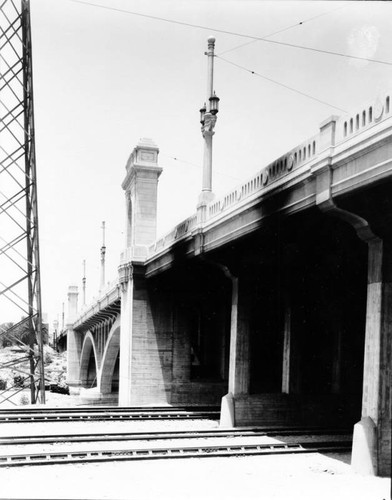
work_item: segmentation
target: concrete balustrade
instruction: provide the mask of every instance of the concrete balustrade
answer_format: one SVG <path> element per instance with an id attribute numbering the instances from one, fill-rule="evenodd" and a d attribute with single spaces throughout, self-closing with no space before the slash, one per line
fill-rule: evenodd
<path id="1" fill-rule="evenodd" d="M 338 127 L 337 138 L 339 142 L 347 139 L 356 134 L 358 134 L 367 129 L 386 119 L 390 116 L 390 96 L 387 95 L 361 107 L 360 111 L 340 119 Z"/>

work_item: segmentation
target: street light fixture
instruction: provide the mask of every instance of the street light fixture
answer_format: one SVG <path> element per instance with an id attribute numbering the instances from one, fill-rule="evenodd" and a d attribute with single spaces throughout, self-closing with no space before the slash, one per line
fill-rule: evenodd
<path id="1" fill-rule="evenodd" d="M 212 115 L 216 115 L 218 113 L 219 109 L 219 102 L 220 100 L 216 95 L 214 90 L 214 95 L 209 98 L 210 106 L 210 112 Z"/>
<path id="2" fill-rule="evenodd" d="M 205 102 L 203 106 L 200 110 L 200 122 L 203 126 L 205 122 L 206 105 Z"/>

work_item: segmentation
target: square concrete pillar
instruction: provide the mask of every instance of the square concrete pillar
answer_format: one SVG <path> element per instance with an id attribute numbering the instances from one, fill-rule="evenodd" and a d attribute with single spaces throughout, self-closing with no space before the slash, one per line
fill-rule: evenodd
<path id="1" fill-rule="evenodd" d="M 122 263 L 119 268 L 119 280 L 121 288 L 121 310 L 120 343 L 119 376 L 119 406 L 131 406 L 132 362 L 132 334 L 133 312 L 133 266 L 129 263 Z"/>
<path id="2" fill-rule="evenodd" d="M 229 387 L 229 391 L 234 397 L 239 394 L 247 394 L 249 389 L 249 333 L 248 316 L 246 313 L 246 306 L 245 301 L 240 300 L 239 291 L 239 278 L 233 278 L 232 293 L 231 320 L 230 343 Z"/>
<path id="3" fill-rule="evenodd" d="M 73 330 L 73 324 L 77 317 L 78 301 L 78 286 L 70 286 L 68 292 L 68 315 L 66 327 L 67 329 L 67 382 L 71 394 L 79 394 L 81 385 L 80 378 L 80 367 L 81 345 L 81 334 Z"/>
<path id="4" fill-rule="evenodd" d="M 291 313 L 291 306 L 289 297 L 286 294 L 285 300 L 284 323 L 283 353 L 282 368 L 282 393 L 287 394 L 291 392 L 290 388 L 291 378 Z"/>
<path id="5" fill-rule="evenodd" d="M 229 372 L 228 394 L 222 399 L 221 414 L 221 426 L 227 427 L 231 427 L 235 426 L 235 397 L 241 395 L 249 393 L 249 333 L 248 316 L 244 297 L 240 297 L 239 290 L 239 278 L 233 276 L 232 281 L 231 327 L 230 332 L 230 349 Z"/>

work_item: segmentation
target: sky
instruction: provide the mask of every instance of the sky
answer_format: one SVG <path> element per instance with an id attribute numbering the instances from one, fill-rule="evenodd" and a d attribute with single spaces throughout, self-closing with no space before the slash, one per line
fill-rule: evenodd
<path id="1" fill-rule="evenodd" d="M 66 310 L 68 285 L 82 286 L 83 260 L 86 260 L 87 302 L 91 301 L 99 289 L 101 230 L 102 220 L 106 223 L 106 277 L 108 282 L 116 278 L 120 255 L 125 245 L 125 198 L 121 186 L 128 157 L 142 136 L 153 139 L 160 149 L 159 163 L 164 170 L 159 180 L 158 209 L 158 236 L 170 231 L 171 227 L 196 211 L 197 198 L 201 189 L 203 145 L 198 112 L 205 100 L 207 65 L 206 51 L 208 36 L 216 37 L 214 86 L 221 101 L 213 147 L 213 192 L 219 197 L 275 159 L 318 132 L 320 123 L 330 116 L 360 109 L 362 103 L 374 100 L 392 87 L 392 66 L 252 39 L 256 37 L 343 54 L 392 62 L 392 5 L 388 2 L 277 2 L 241 0 L 94 0 L 89 4 L 72 0 L 31 0 L 35 116 L 42 297 L 43 309 L 51 326 L 56 318 L 61 322 L 63 302 Z M 0 322 L 19 320 L 20 313 L 10 306 L 1 310 Z M 260 75 L 284 85 L 271 82 Z M 297 89 L 301 94 L 285 87 Z"/>

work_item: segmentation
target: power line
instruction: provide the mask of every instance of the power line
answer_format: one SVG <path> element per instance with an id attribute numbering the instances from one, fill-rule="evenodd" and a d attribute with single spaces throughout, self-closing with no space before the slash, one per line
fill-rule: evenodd
<path id="1" fill-rule="evenodd" d="M 297 27 L 314 20 L 342 9 L 348 6 L 343 6 L 336 9 L 331 10 L 301 21 L 289 26 L 263 36 L 262 38 L 269 38 L 276 35 L 287 31 L 293 28 Z M 250 41 L 236 46 L 224 51 L 219 54 L 220 56 L 228 53 L 248 45 L 258 42 L 260 40 L 252 40 Z"/>
<path id="2" fill-rule="evenodd" d="M 215 56 L 219 59 L 223 60 L 223 61 L 247 72 L 271 82 L 287 89 L 297 93 L 303 96 L 328 106 L 343 112 L 346 113 L 347 111 L 340 108 L 325 101 L 319 99 L 306 93 L 282 83 L 260 74 L 255 71 L 249 69 L 219 56 Z"/>
<path id="3" fill-rule="evenodd" d="M 99 8 L 141 17 L 154 20 L 205 30 L 251 39 L 257 41 L 263 41 L 269 43 L 305 50 L 336 56 L 359 60 L 381 64 L 392 66 L 392 62 L 385 61 L 357 56 L 346 54 L 343 53 L 310 47 L 284 42 L 268 39 L 264 37 L 260 37 L 211 27 L 190 23 L 160 17 L 127 10 L 97 4 L 81 0 L 67 0 L 71 2 L 95 7 Z"/>

